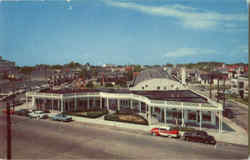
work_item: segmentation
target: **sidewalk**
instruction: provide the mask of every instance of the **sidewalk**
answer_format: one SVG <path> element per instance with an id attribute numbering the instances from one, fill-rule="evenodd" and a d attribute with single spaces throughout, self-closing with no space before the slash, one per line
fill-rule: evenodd
<path id="1" fill-rule="evenodd" d="M 231 99 L 227 100 L 238 105 L 241 107 L 242 107 L 248 110 L 248 105 L 241 103 Z"/>
<path id="2" fill-rule="evenodd" d="M 203 128 L 203 130 L 207 131 L 208 133 L 209 134 L 215 137 L 215 138 L 218 142 L 222 142 L 235 144 L 244 145 L 248 145 L 248 135 L 243 132 L 242 133 L 242 129 L 236 125 L 232 124 L 229 126 L 231 127 L 236 131 L 224 131 L 224 129 L 222 133 L 217 132 L 219 131 L 218 130 L 212 129 L 207 129 Z M 117 127 L 129 129 L 140 130 L 149 133 L 150 130 L 155 127 L 160 127 L 160 125 L 153 125 L 149 126 L 141 125 L 126 123 L 112 121 L 108 121 L 101 118 L 96 119 L 92 119 L 81 117 L 72 116 L 73 120 L 81 122 L 89 123 L 94 124 L 104 125 Z"/>

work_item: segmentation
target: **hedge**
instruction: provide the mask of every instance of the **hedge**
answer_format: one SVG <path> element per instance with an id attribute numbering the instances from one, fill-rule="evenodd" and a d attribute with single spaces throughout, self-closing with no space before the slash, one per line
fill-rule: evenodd
<path id="1" fill-rule="evenodd" d="M 106 112 L 108 111 L 98 111 L 94 112 L 96 111 L 92 111 L 90 112 L 76 113 L 77 112 L 66 113 L 69 115 L 82 117 L 91 118 L 98 118 L 108 113 Z"/>
<path id="2" fill-rule="evenodd" d="M 132 114 L 132 115 L 138 117 L 144 120 L 144 122 L 139 122 L 133 121 L 123 120 L 119 119 L 119 115 L 131 115 L 131 114 L 124 114 L 126 113 L 119 114 L 115 113 L 113 114 L 109 114 L 104 116 L 104 120 L 115 121 L 129 123 L 135 124 L 148 125 L 148 121 L 142 117 L 141 116 Z"/>

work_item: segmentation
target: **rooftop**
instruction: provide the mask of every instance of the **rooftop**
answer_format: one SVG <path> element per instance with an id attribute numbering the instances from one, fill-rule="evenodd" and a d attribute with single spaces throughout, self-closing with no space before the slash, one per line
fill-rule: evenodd
<path id="1" fill-rule="evenodd" d="M 144 96 L 152 100 L 157 100 L 176 101 L 183 102 L 202 103 L 207 103 L 207 99 L 189 90 L 179 90 L 159 91 L 131 91 L 127 89 L 110 89 L 103 88 L 99 89 L 80 89 L 74 90 L 70 89 L 58 90 L 52 90 L 46 89 L 39 92 L 46 93 L 67 94 L 70 93 L 84 93 L 98 92 L 115 93 L 124 94 L 128 94 L 132 93 L 138 95 Z"/>
<path id="2" fill-rule="evenodd" d="M 143 71 L 139 73 L 137 77 L 134 79 L 133 86 L 134 86 L 143 81 L 148 80 L 155 78 L 161 78 L 172 79 L 174 80 L 171 76 L 167 71 L 163 71 L 163 69 L 161 68 L 155 68 L 153 69 L 148 69 Z"/>

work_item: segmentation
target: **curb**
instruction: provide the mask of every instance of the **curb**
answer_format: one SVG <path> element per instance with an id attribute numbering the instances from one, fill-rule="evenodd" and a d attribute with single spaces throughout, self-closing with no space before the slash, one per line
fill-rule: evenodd
<path id="1" fill-rule="evenodd" d="M 248 110 L 248 105 L 240 103 L 240 102 L 235 101 L 231 99 L 228 100 L 228 101 L 236 104 L 240 106 L 241 107 L 242 107 Z"/>

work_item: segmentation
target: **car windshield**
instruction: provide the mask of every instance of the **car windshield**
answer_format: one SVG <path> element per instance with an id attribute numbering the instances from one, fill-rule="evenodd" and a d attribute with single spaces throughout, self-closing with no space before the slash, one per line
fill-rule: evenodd
<path id="1" fill-rule="evenodd" d="M 59 114 L 56 116 L 63 117 L 67 117 L 63 114 Z"/>

